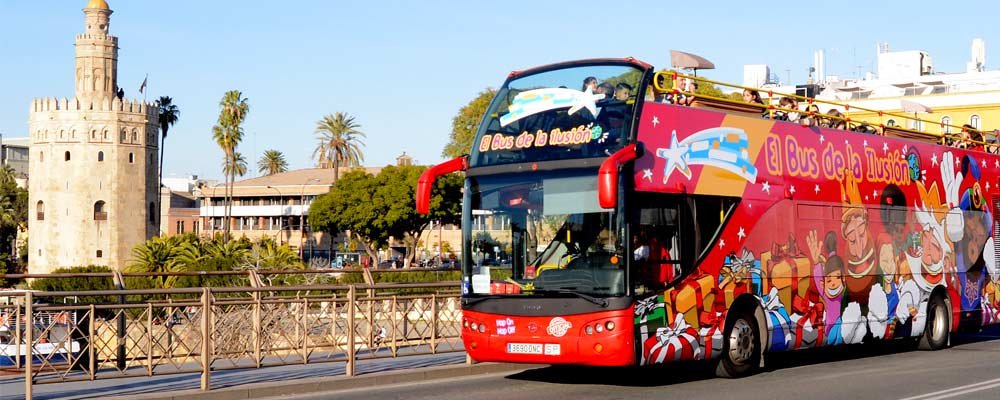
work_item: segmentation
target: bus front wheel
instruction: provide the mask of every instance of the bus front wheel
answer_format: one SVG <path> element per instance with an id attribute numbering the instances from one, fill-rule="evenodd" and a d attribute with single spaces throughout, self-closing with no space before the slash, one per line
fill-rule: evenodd
<path id="1" fill-rule="evenodd" d="M 761 351 L 759 332 L 757 321 L 752 312 L 744 309 L 728 322 L 724 333 L 723 350 L 715 372 L 717 376 L 725 378 L 736 378 L 748 375 L 754 372 L 760 363 Z"/>
<path id="2" fill-rule="evenodd" d="M 919 341 L 918 347 L 922 350 L 938 350 L 947 346 L 950 332 L 950 311 L 945 303 L 944 296 L 940 294 L 935 294 L 928 303 L 927 314 L 927 320 L 923 334 Z"/>

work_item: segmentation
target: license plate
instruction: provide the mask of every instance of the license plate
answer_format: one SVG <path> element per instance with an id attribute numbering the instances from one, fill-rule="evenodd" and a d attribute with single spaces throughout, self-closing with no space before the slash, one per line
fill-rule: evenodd
<path id="1" fill-rule="evenodd" d="M 545 344 L 544 347 L 544 354 L 547 355 L 560 355 L 561 353 L 561 349 L 560 344 Z"/>
<path id="2" fill-rule="evenodd" d="M 507 352 L 511 354 L 543 354 L 543 344 L 517 343 L 508 343 L 507 348 Z"/>

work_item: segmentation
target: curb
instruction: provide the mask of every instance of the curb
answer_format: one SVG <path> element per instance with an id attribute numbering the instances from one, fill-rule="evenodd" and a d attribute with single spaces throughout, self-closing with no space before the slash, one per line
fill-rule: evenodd
<path id="1" fill-rule="evenodd" d="M 326 392 L 373 387 L 438 379 L 455 378 L 498 373 L 519 371 L 544 366 L 532 364 L 479 363 L 458 365 L 417 368 L 416 369 L 374 373 L 351 377 L 346 376 L 302 379 L 273 383 L 261 383 L 244 385 L 207 391 L 193 390 L 179 391 L 167 394 L 163 393 L 110 397 L 107 399 L 118 400 L 131 399 L 138 400 L 232 400 L 255 399 L 280 396 Z"/>

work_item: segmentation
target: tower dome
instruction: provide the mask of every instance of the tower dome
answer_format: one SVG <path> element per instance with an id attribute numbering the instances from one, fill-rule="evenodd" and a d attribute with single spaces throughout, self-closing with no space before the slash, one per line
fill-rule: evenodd
<path id="1" fill-rule="evenodd" d="M 85 9 L 98 9 L 109 10 L 110 8 L 108 4 L 105 0 L 89 0 L 88 4 L 86 5 Z"/>

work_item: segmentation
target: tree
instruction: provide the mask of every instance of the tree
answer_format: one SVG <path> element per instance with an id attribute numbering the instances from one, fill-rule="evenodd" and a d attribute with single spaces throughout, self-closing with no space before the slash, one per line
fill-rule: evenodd
<path id="1" fill-rule="evenodd" d="M 234 164 L 236 148 L 242 140 L 244 132 L 242 126 L 249 109 L 248 101 L 239 90 L 232 90 L 225 93 L 220 103 L 220 113 L 217 124 L 213 128 L 213 138 L 226 155 L 226 161 L 223 166 Z M 234 174 L 228 174 L 225 198 L 225 221 L 224 236 L 228 239 L 230 235 L 230 224 L 232 188 L 235 178 Z"/>
<path id="2" fill-rule="evenodd" d="M 442 156 L 449 158 L 457 157 L 469 153 L 477 130 L 491 101 L 496 94 L 496 90 L 491 88 L 487 88 L 482 91 L 466 105 L 462 107 L 452 121 L 452 130 L 449 143 L 445 146 L 442 152 Z"/>
<path id="3" fill-rule="evenodd" d="M 282 152 L 271 149 L 264 152 L 261 158 L 258 162 L 258 172 L 265 175 L 273 175 L 279 173 L 286 172 L 288 169 L 288 164 Z"/>
<path id="4" fill-rule="evenodd" d="M 223 165 L 223 172 L 228 176 L 237 176 L 241 177 L 245 175 L 247 171 L 247 163 L 245 157 L 239 152 L 235 152 L 232 158 L 225 158 Z"/>
<path id="5" fill-rule="evenodd" d="M 348 230 L 363 243 L 366 251 L 374 259 L 378 260 L 375 250 L 388 245 L 390 237 L 401 239 L 406 247 L 404 266 L 409 266 L 415 256 L 420 233 L 424 231 L 431 221 L 437 220 L 446 223 L 457 223 L 460 219 L 462 178 L 456 174 L 438 178 L 432 191 L 431 212 L 428 216 L 416 212 L 414 199 L 417 180 L 426 167 L 412 166 L 388 166 L 381 171 L 377 177 L 361 171 L 350 172 L 336 182 L 330 192 L 317 198 L 310 207 L 309 220 L 310 225 L 325 232 L 332 233 Z"/>
<path id="6" fill-rule="evenodd" d="M 170 272 L 178 272 L 176 256 L 181 243 L 179 236 L 163 237 L 158 236 L 137 245 L 132 250 L 131 259 L 127 262 L 126 272 L 155 272 L 159 273 Z M 157 276 L 153 278 L 158 288 L 171 288 L 178 277 L 172 276 Z"/>
<path id="7" fill-rule="evenodd" d="M 340 165 L 359 166 L 365 160 L 361 149 L 364 145 L 362 139 L 367 136 L 358 130 L 362 126 L 355 122 L 353 117 L 345 113 L 338 112 L 332 115 L 328 114 L 317 122 L 316 133 L 318 142 L 313 152 L 313 156 L 322 168 L 334 168 L 334 178 L 339 180 L 339 169 Z"/>
<path id="8" fill-rule="evenodd" d="M 167 136 L 169 128 L 177 122 L 180 113 L 178 107 L 172 103 L 172 98 L 168 96 L 161 96 L 158 101 L 158 117 L 161 133 L 160 154 L 158 172 L 158 183 L 157 188 L 158 192 L 162 186 L 162 178 L 163 160 L 165 145 L 165 140 Z M 158 210 L 161 208 L 159 192 L 157 195 Z M 156 219 L 161 223 L 163 222 Z"/>

